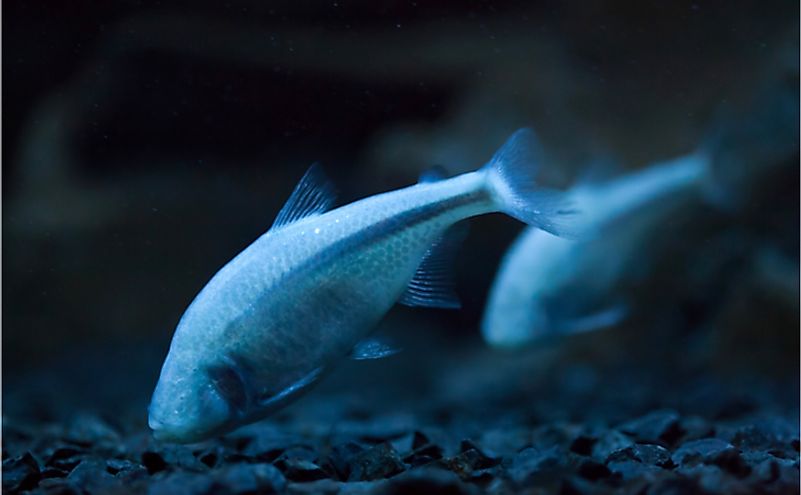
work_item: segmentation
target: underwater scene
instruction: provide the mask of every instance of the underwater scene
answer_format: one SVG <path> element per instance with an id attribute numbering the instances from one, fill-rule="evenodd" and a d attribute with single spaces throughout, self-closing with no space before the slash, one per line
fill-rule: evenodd
<path id="1" fill-rule="evenodd" d="M 799 4 L 795 2 L 508 2 L 287 2 L 38 2 L 3 3 L 2 294 L 2 492 L 38 494 L 549 494 L 799 494 L 799 333 Z"/>

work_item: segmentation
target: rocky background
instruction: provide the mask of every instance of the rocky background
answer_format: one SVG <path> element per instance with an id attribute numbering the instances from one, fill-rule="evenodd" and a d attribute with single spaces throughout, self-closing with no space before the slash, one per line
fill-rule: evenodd
<path id="1" fill-rule="evenodd" d="M 798 5 L 794 2 L 593 2 L 458 2 L 328 3 L 311 6 L 288 2 L 107 3 L 4 2 L 3 7 L 3 312 L 3 492 L 57 493 L 482 493 L 798 493 L 799 474 L 799 336 Z M 649 270 L 634 286 L 620 288 L 633 300 L 631 317 L 617 328 L 556 341 L 514 353 L 491 351 L 480 340 L 478 324 L 497 263 L 521 225 L 496 215 L 475 219 L 456 263 L 462 311 L 393 308 L 378 330 L 406 350 L 380 362 L 344 363 L 314 391 L 266 421 L 204 444 L 182 447 L 154 443 L 146 428 L 146 407 L 176 322 L 188 303 L 214 271 L 265 230 L 307 165 L 318 160 L 338 185 L 343 202 L 413 183 L 420 172 L 436 163 L 456 173 L 480 166 L 514 129 L 527 124 L 538 131 L 548 156 L 540 180 L 553 187 L 567 187 L 594 160 L 610 158 L 626 170 L 691 151 L 720 123 L 737 122 L 729 152 L 761 166 L 730 206 L 720 210 L 702 204 L 674 219 L 648 244 Z"/>

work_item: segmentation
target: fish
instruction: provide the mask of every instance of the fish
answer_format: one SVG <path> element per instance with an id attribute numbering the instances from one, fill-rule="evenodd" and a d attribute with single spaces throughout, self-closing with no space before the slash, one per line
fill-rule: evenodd
<path id="1" fill-rule="evenodd" d="M 482 338 L 490 347 L 510 349 L 525 347 L 582 333 L 611 327 L 623 321 L 630 312 L 629 303 L 614 291 L 615 286 L 621 279 L 637 281 L 646 275 L 648 260 L 644 252 L 649 236 L 666 223 L 674 219 L 683 208 L 701 205 L 705 208 L 730 216 L 746 208 L 757 184 L 784 167 L 797 167 L 799 110 L 796 69 L 792 78 L 769 78 L 738 110 L 722 105 L 708 124 L 693 152 L 605 180 L 580 181 L 566 192 L 570 202 L 581 212 L 572 228 L 583 233 L 580 239 L 560 238 L 543 231 L 527 228 L 517 237 L 504 255 L 490 290 L 481 323 Z"/>
<path id="2" fill-rule="evenodd" d="M 711 180 L 711 156 L 706 149 L 663 162 L 601 182 L 576 184 L 566 194 L 582 214 L 575 227 L 586 233 L 583 239 L 560 238 L 543 231 L 527 228 L 518 236 L 502 258 L 498 271 L 490 289 L 481 324 L 483 340 L 493 348 L 520 348 L 557 338 L 613 326 L 623 320 L 629 311 L 626 301 L 614 299 L 612 288 L 627 273 L 643 262 L 638 256 L 649 234 L 692 198 L 703 197 Z"/>
<path id="3" fill-rule="evenodd" d="M 196 296 L 178 322 L 148 409 L 148 424 L 157 440 L 181 443 L 197 442 L 260 420 L 296 399 L 315 384 L 342 358 L 371 359 L 392 355 L 395 350 L 370 336 L 381 318 L 397 302 L 410 306 L 456 308 L 460 305 L 447 270 L 459 237 L 459 222 L 473 216 L 500 212 L 557 236 L 576 236 L 572 226 L 578 213 L 560 192 L 539 187 L 533 178 L 541 159 L 538 141 L 532 129 L 518 129 L 481 169 L 448 178 L 436 173 L 424 174 L 416 185 L 376 195 L 333 209 L 335 190 L 317 165 L 313 165 L 299 182 L 270 229 L 219 270 Z"/>

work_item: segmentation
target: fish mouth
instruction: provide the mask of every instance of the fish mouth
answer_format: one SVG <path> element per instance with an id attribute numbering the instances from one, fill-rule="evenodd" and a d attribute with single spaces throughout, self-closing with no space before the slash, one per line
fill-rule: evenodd
<path id="1" fill-rule="evenodd" d="M 161 422 L 157 420 L 149 419 L 149 426 L 152 431 L 153 438 L 158 441 L 171 443 L 186 444 L 197 443 L 207 439 L 215 433 L 211 430 L 205 430 L 178 428 Z"/>
<path id="2" fill-rule="evenodd" d="M 196 429 L 192 429 L 176 425 L 166 421 L 161 420 L 152 414 L 148 415 L 148 425 L 152 432 L 153 438 L 159 441 L 174 443 L 191 443 L 196 442 L 204 438 L 205 432 L 201 432 Z"/>

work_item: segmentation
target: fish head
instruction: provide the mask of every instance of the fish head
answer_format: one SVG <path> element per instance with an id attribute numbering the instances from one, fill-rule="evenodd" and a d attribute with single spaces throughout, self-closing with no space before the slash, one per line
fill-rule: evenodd
<path id="1" fill-rule="evenodd" d="M 148 424 L 157 440 L 181 443 L 192 443 L 229 430 L 239 419 L 243 413 L 241 405 L 245 391 L 244 386 L 237 374 L 225 358 L 195 359 L 187 359 L 179 353 L 173 355 L 171 350 L 164 364 L 149 407 Z"/>

